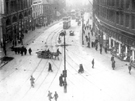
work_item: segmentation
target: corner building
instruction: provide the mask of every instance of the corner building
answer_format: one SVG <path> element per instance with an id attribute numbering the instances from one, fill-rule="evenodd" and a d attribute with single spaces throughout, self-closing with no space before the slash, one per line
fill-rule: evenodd
<path id="1" fill-rule="evenodd" d="M 106 47 L 111 50 L 111 53 L 115 56 L 122 60 L 127 61 L 131 61 L 129 62 L 133 65 L 131 66 L 135 66 L 135 0 L 93 0 L 93 26 L 96 37 L 103 46 L 104 47 Z"/>
<path id="2" fill-rule="evenodd" d="M 32 15 L 31 16 L 32 12 L 31 5 L 32 4 L 32 0 L 2 0 L 3 10 L 4 10 L 2 16 L 2 28 L 3 44 L 4 46 L 9 43 L 12 43 L 14 47 L 15 46 L 19 44 L 19 41 L 23 39 L 24 33 L 26 33 L 31 29 Z"/>

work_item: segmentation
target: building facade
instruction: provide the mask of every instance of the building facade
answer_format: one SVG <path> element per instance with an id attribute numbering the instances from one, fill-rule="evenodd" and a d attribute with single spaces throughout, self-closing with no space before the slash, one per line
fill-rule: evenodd
<path id="1" fill-rule="evenodd" d="M 37 27 L 40 27 L 46 24 L 45 23 L 46 18 L 44 18 L 43 13 L 43 1 L 41 0 L 33 0 L 32 5 L 32 11 L 33 25 L 34 30 L 36 26 Z"/>
<path id="2" fill-rule="evenodd" d="M 32 11 L 31 7 L 32 3 L 32 0 L 3 0 L 4 9 L 4 13 L 2 19 L 2 27 L 3 43 L 4 47 L 7 43 L 12 43 L 13 45 L 14 46 L 15 46 L 21 42 L 24 36 L 24 33 L 26 33 L 31 29 L 32 15 Z"/>
<path id="3" fill-rule="evenodd" d="M 122 60 L 124 60 L 131 61 L 135 63 L 135 1 L 133 0 L 93 0 L 93 22 L 94 32 L 96 33 L 96 37 L 100 40 L 98 41 L 104 46 L 102 47 L 107 47 L 107 48 L 112 50 L 112 54 L 113 54 Z"/>
<path id="4" fill-rule="evenodd" d="M 46 25 L 50 24 L 53 20 L 55 18 L 52 18 L 56 15 L 54 15 L 54 11 L 55 11 L 53 7 L 55 6 L 53 6 L 54 0 L 43 0 L 43 15 L 45 19 L 46 23 Z"/>

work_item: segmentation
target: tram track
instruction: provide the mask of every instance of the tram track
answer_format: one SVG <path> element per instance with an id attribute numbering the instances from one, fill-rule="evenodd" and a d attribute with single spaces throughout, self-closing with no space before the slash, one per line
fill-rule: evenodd
<path id="1" fill-rule="evenodd" d="M 36 93 L 39 89 L 40 87 L 41 89 L 41 87 L 45 81 L 49 74 L 48 72 L 45 77 L 40 84 L 37 90 L 36 89 Z M 59 32 L 59 30 L 56 32 L 55 33 L 53 36 L 52 38 L 51 36 L 51 42 L 53 39 L 54 35 L 58 32 Z M 29 89 L 23 97 L 24 98 L 27 93 L 28 95 Z M 37 77 L 39 78 L 40 77 L 42 73 L 39 73 L 41 74 Z M 48 43 L 47 39 L 46 42 Z M 47 60 L 46 65 L 48 62 Z M 38 80 L 37 78 L 36 80 Z M 48 35 L 48 37 L 49 37 L 49 36 Z"/>
<path id="2" fill-rule="evenodd" d="M 54 63 L 52 65 L 55 66 L 57 69 L 54 76 L 52 77 L 52 79 L 50 80 L 51 81 L 50 84 L 48 85 L 48 87 L 45 87 L 46 89 L 45 91 L 47 92 L 53 83 L 56 77 L 57 77 L 59 71 L 62 63 L 62 61 L 59 62 L 58 60 L 59 63 L 58 66 L 56 65 L 56 60 L 52 60 L 52 59 L 50 60 L 51 61 L 51 63 Z M 49 72 L 46 75 L 36 91 L 35 91 L 34 95 L 36 95 L 38 92 L 40 88 L 43 88 L 41 87 L 45 83 L 45 80 L 46 80 L 50 73 Z M 59 34 L 56 34 L 56 38 L 54 43 L 57 44 L 57 38 Z M 51 41 L 52 42 L 52 41 Z M 52 43 L 53 44 L 53 43 Z"/>
<path id="3" fill-rule="evenodd" d="M 20 67 L 25 66 L 23 65 L 27 65 L 22 63 L 22 64 L 19 63 L 18 65 L 14 65 L 16 66 L 12 68 L 9 70 L 13 70 L 10 74 L 9 72 L 7 76 L 3 76 L 5 77 L 1 79 L 0 82 L 1 82 L 11 75 L 16 71 L 21 69 Z M 30 43 L 31 42 L 40 36 L 34 36 L 36 37 L 32 38 L 25 43 Z M 23 56 L 22 59 L 19 60 L 26 60 L 23 62 L 26 63 L 26 62 L 29 58 L 30 57 Z M 44 33 L 40 34 L 41 35 Z M 59 27 L 58 26 L 58 28 L 59 28 Z M 55 31 L 54 30 L 54 32 L 55 32 Z M 49 36 L 48 35 L 48 37 L 49 37 Z M 26 59 L 24 59 L 24 58 L 25 58 Z M 22 69 L 22 70 L 23 70 L 24 69 Z M 7 71 L 7 70 L 6 69 L 6 71 Z"/>
<path id="4" fill-rule="evenodd" d="M 101 89 L 97 84 L 92 81 L 92 76 L 94 78 L 91 74 L 87 72 L 88 75 L 90 75 L 88 79 L 85 75 L 81 74 L 82 75 L 79 74 L 80 77 L 84 78 L 84 80 L 85 80 L 89 83 L 96 87 L 98 91 L 100 91 L 101 93 L 101 91 L 106 95 L 113 99 L 113 97 L 107 94 L 108 93 L 103 90 L 102 91 L 102 87 Z M 78 73 L 78 70 L 71 65 L 69 61 L 67 61 L 67 63 L 74 71 Z M 73 62 L 77 65 L 78 64 L 74 61 L 76 60 L 73 60 L 71 56 L 67 55 L 69 59 L 67 60 L 72 60 L 72 64 Z M 86 72 L 87 71 L 83 72 L 86 73 Z M 95 78 L 94 80 L 96 81 Z M 79 66 L 78 65 L 78 67 L 79 67 Z M 69 70 L 68 69 L 68 71 L 69 71 Z M 91 79 L 91 80 L 90 81 L 90 79 Z"/>
<path id="5" fill-rule="evenodd" d="M 40 59 L 37 65 L 30 75 L 34 75 L 32 74 L 34 74 L 41 63 L 41 61 L 44 59 Z M 29 77 L 31 76 L 29 76 L 26 80 L 22 85 L 18 91 L 16 93 L 18 93 L 23 86 L 24 86 L 27 81 L 29 81 Z M 53 31 L 53 33 L 52 31 L 50 35 L 48 35 L 48 37 L 46 39 L 47 42 L 51 34 L 53 34 L 56 30 L 57 32 L 57 29 Z M 46 63 L 47 65 L 48 60 Z M 15 96 L 17 94 L 13 95 Z M 23 63 L 22 65 L 24 65 Z M 21 67 L 20 65 L 19 67 Z M 27 71 L 27 70 L 26 69 L 26 71 Z M 41 73 L 40 72 L 40 74 L 41 74 Z"/>

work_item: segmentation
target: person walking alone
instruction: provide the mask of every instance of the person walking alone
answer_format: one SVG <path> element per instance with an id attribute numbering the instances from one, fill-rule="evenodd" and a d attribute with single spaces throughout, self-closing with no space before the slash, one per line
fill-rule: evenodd
<path id="1" fill-rule="evenodd" d="M 30 82 L 31 80 L 31 87 L 35 87 L 34 86 L 35 81 L 34 83 L 35 78 L 31 75 Z"/>
<path id="2" fill-rule="evenodd" d="M 115 65 L 115 60 L 113 60 L 112 63 L 112 68 L 114 71 Z"/>
<path id="3" fill-rule="evenodd" d="M 130 75 L 131 73 L 131 69 L 132 69 L 131 65 L 128 66 L 129 72 Z"/>
<path id="4" fill-rule="evenodd" d="M 92 68 L 94 68 L 94 58 L 92 61 Z"/>
<path id="5" fill-rule="evenodd" d="M 30 47 L 28 50 L 30 55 L 31 55 L 32 49 Z"/>
<path id="6" fill-rule="evenodd" d="M 58 97 L 58 95 L 56 91 L 55 92 L 54 97 L 55 101 L 57 101 Z"/>
<path id="7" fill-rule="evenodd" d="M 51 63 L 49 61 L 49 65 L 48 72 L 51 72 L 49 71 L 53 72 Z"/>

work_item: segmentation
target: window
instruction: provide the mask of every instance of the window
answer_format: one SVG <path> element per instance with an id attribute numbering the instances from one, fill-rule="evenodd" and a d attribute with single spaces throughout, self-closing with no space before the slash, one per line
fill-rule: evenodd
<path id="1" fill-rule="evenodd" d="M 124 23 L 124 15 L 122 11 L 120 14 L 120 25 L 123 25 Z"/>
<path id="2" fill-rule="evenodd" d="M 130 4 L 129 0 L 125 0 L 125 7 L 127 10 L 130 6 Z"/>
<path id="3" fill-rule="evenodd" d="M 125 26 L 128 27 L 129 27 L 129 14 L 125 14 Z"/>
<path id="4" fill-rule="evenodd" d="M 135 15 L 132 15 L 131 27 L 133 29 L 135 29 Z"/>
<path id="5" fill-rule="evenodd" d="M 6 12 L 8 15 L 9 11 L 9 4 L 8 6 L 9 2 L 6 2 Z"/>
<path id="6" fill-rule="evenodd" d="M 116 13 L 116 23 L 119 24 L 119 15 L 120 15 L 118 11 Z"/>
<path id="7" fill-rule="evenodd" d="M 135 0 L 132 0 L 132 10 L 135 10 Z"/>

